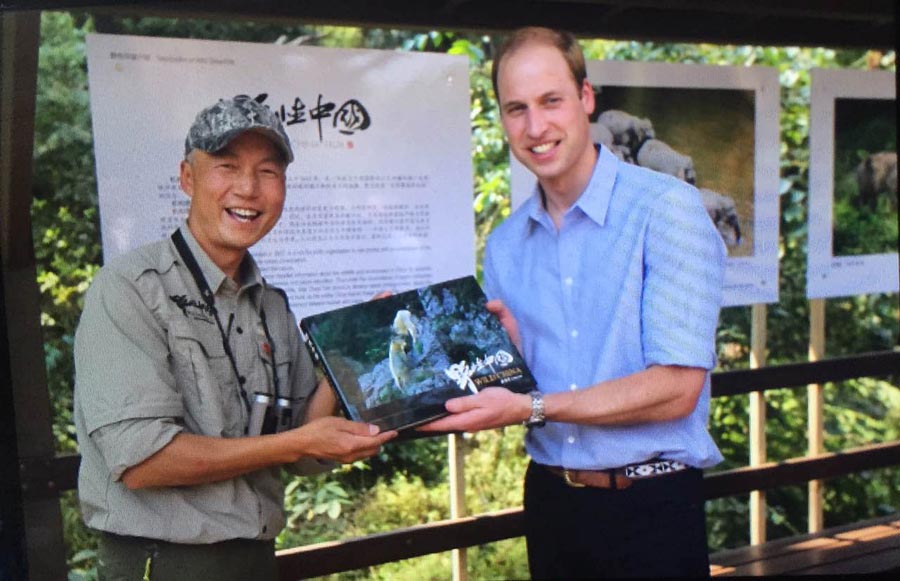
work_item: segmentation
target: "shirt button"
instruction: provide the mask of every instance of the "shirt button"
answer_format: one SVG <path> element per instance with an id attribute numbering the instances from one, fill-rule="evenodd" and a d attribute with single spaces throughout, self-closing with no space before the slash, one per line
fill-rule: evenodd
<path id="1" fill-rule="evenodd" d="M 566 277 L 564 280 L 564 284 L 567 286 L 572 286 L 573 282 L 574 282 L 572 277 Z"/>
<path id="2" fill-rule="evenodd" d="M 238 334 L 242 334 L 243 332 L 242 327 L 238 326 L 236 329 L 236 331 Z"/>
<path id="3" fill-rule="evenodd" d="M 576 330 L 572 330 L 570 334 L 572 338 L 577 338 L 578 336 L 578 331 Z"/>
<path id="4" fill-rule="evenodd" d="M 574 444 L 576 439 L 575 438 L 574 436 L 569 436 L 567 439 L 568 443 L 570 444 Z"/>
<path id="5" fill-rule="evenodd" d="M 574 391 L 575 390 L 577 389 L 577 385 L 575 383 L 571 383 L 573 384 L 570 384 L 569 388 Z"/>

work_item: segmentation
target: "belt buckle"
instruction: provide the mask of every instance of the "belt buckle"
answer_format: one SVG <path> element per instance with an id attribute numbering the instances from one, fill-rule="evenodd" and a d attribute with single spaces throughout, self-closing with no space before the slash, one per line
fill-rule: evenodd
<path id="1" fill-rule="evenodd" d="M 573 481 L 571 478 L 570 469 L 563 469 L 563 476 L 565 481 L 568 486 L 575 488 L 581 488 L 586 487 L 586 485 Z"/>

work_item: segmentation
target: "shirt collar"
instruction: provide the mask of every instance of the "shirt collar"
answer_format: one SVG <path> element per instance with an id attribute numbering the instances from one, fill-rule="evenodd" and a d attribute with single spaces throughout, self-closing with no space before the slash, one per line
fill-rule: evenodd
<path id="1" fill-rule="evenodd" d="M 207 283 L 214 294 L 219 292 L 223 286 L 228 284 L 229 278 L 209 257 L 196 240 L 186 222 L 179 228 L 187 244 L 194 256 Z M 239 285 L 242 292 L 254 286 L 263 284 L 263 278 L 255 261 L 248 251 L 245 256 L 238 270 Z"/>
<path id="2" fill-rule="evenodd" d="M 607 148 L 597 145 L 599 152 L 590 180 L 584 191 L 569 211 L 578 208 L 588 217 L 601 226 L 604 225 L 611 198 L 619 161 Z M 543 224 L 552 229 L 552 222 L 542 203 L 542 193 L 540 184 L 536 182 L 532 196 L 526 202 L 532 228 L 538 224 Z"/>
<path id="3" fill-rule="evenodd" d="M 580 208 L 587 216 L 601 226 L 605 225 L 606 218 L 618 169 L 618 160 L 607 148 L 598 146 L 599 154 L 591 179 L 585 191 L 578 200 L 575 205 Z"/>

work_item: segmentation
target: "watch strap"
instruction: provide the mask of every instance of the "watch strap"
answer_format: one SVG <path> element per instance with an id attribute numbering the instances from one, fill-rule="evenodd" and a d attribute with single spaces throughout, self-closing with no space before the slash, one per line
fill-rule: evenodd
<path id="1" fill-rule="evenodd" d="M 527 394 L 531 397 L 531 413 L 528 419 L 523 422 L 524 425 L 529 428 L 536 427 L 541 427 L 545 425 L 545 414 L 543 397 L 541 392 L 537 390 L 533 390 Z"/>

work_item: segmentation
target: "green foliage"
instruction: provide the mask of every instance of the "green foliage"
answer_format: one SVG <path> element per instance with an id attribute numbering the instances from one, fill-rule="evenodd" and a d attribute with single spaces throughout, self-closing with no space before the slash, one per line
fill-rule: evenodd
<path id="1" fill-rule="evenodd" d="M 833 254 L 842 256 L 855 255 L 882 254 L 895 247 L 898 239 L 898 228 L 897 213 L 891 211 L 888 198 L 881 195 L 876 211 L 860 208 L 849 200 L 845 199 L 836 201 L 834 210 L 835 224 L 848 226 L 834 228 L 833 248 L 840 249 Z"/>
<path id="2" fill-rule="evenodd" d="M 408 477 L 402 474 L 398 474 L 380 481 L 363 495 L 362 501 L 350 520 L 352 524 L 349 529 L 350 533 L 355 535 L 381 532 L 449 518 L 449 484 L 442 482 L 428 486 L 417 476 Z"/>
<path id="3" fill-rule="evenodd" d="M 449 518 L 449 486 L 445 478 L 430 485 L 419 476 L 396 473 L 380 480 L 360 496 L 336 528 L 342 536 L 358 536 L 377 533 Z M 515 426 L 504 429 L 485 432 L 459 438 L 459 446 L 466 451 L 465 473 L 467 510 L 470 515 L 518 506 L 521 502 L 524 471 L 527 462 L 523 446 L 524 427 Z M 472 548 L 468 553 L 468 571 L 473 578 L 527 578 L 527 562 L 523 538 Z M 332 576 L 341 579 L 443 579 L 448 577 L 450 568 L 450 553 L 441 553 Z"/>
<path id="4" fill-rule="evenodd" d="M 466 506 L 471 514 L 493 511 L 520 505 L 522 501 L 524 476 L 528 460 L 525 454 L 524 443 L 525 428 L 521 426 L 510 426 L 500 430 L 487 431 L 465 436 L 463 447 L 466 455 L 465 475 L 466 489 Z"/>
<path id="5" fill-rule="evenodd" d="M 484 59 L 485 51 L 481 46 L 466 41 L 454 45 L 450 52 L 465 50 L 470 57 L 471 105 L 472 142 L 473 146 L 472 157 L 474 177 L 474 203 L 476 235 L 477 276 L 481 281 L 484 247 L 488 234 L 509 215 L 511 210 L 509 184 L 509 148 L 504 137 L 491 81 L 490 63 Z"/>
<path id="6" fill-rule="evenodd" d="M 417 476 L 430 486 L 447 479 L 447 439 L 438 437 L 428 437 L 405 441 L 393 442 L 384 447 L 381 452 L 366 463 L 376 477 L 386 477 L 394 473 L 401 473 L 408 477 Z"/>
<path id="7" fill-rule="evenodd" d="M 529 577 L 524 537 L 470 548 L 467 554 L 467 571 L 470 579 L 525 579 Z M 451 553 L 446 552 L 390 563 L 363 571 L 334 577 L 342 579 L 353 579 L 359 577 L 368 579 L 388 581 L 403 580 L 413 581 L 428 580 L 444 580 L 450 578 L 451 562 Z"/>
<path id="8" fill-rule="evenodd" d="M 67 563 L 69 567 L 69 581 L 95 581 L 97 573 L 96 568 L 97 552 L 99 536 L 96 532 L 84 526 L 81 520 L 76 491 L 65 491 L 61 496 L 60 500 L 65 538 L 68 549 Z"/>
<path id="9" fill-rule="evenodd" d="M 100 256 L 99 229 L 90 118 L 87 104 L 84 35 L 92 30 L 90 20 L 78 24 L 68 13 L 44 13 L 41 26 L 42 41 L 38 65 L 40 82 L 36 102 L 32 225 L 41 297 L 42 323 L 49 388 L 56 418 L 54 430 L 58 451 L 75 451 L 71 414 L 73 367 L 71 354 L 75 327 L 82 308 L 82 297 L 98 267 Z"/>
<path id="10" fill-rule="evenodd" d="M 292 506 L 288 514 L 288 526 L 293 529 L 303 520 L 309 521 L 319 515 L 325 515 L 332 520 L 339 517 L 344 506 L 351 504 L 347 493 L 339 483 L 321 478 L 312 478 L 308 477 L 294 479 L 285 489 L 286 505 Z"/>

